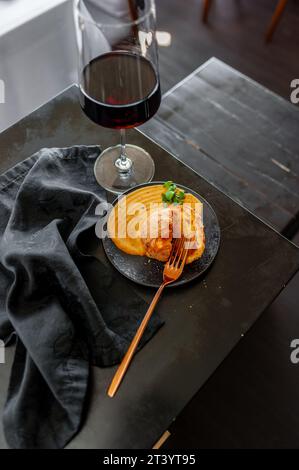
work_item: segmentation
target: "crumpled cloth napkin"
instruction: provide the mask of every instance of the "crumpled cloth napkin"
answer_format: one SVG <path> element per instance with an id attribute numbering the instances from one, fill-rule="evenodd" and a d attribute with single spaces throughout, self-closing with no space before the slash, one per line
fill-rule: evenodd
<path id="1" fill-rule="evenodd" d="M 94 162 L 100 151 L 99 147 L 76 146 L 71 148 L 57 149 L 43 149 L 0 176 L 0 339 L 4 340 L 6 345 L 16 339 L 16 349 L 5 408 L 3 414 L 3 422 L 6 439 L 10 448 L 62 448 L 78 431 L 81 423 L 83 406 L 86 399 L 90 364 L 102 367 L 114 365 L 120 361 L 147 308 L 145 301 L 136 295 L 129 283 L 104 262 L 97 298 L 102 299 L 102 309 L 94 300 L 79 268 L 86 257 L 79 249 L 78 237 L 96 223 L 95 206 L 106 199 L 104 190 L 96 183 L 93 173 Z M 163 323 L 156 314 L 147 329 L 143 342 L 147 341 Z M 125 290 L 126 296 L 121 295 Z"/>

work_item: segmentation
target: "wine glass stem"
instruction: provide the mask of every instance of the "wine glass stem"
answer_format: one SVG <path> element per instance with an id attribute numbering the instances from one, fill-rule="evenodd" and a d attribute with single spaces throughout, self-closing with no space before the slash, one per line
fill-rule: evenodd
<path id="1" fill-rule="evenodd" d="M 116 161 L 115 160 L 115 165 L 122 176 L 126 176 L 127 175 L 131 172 L 132 166 L 132 162 L 128 157 L 126 151 L 126 136 L 125 129 L 121 129 L 120 134 L 120 155 Z"/>

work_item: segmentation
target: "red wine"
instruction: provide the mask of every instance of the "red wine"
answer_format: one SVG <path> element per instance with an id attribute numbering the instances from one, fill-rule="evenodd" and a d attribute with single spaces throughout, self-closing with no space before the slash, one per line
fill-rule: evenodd
<path id="1" fill-rule="evenodd" d="M 80 99 L 82 108 L 87 116 L 96 123 L 102 126 L 117 129 L 135 127 L 141 125 L 153 116 L 159 108 L 161 97 L 160 86 L 156 71 L 148 60 L 136 54 L 124 52 L 109 52 L 94 59 L 83 69 L 82 82 L 80 88 Z"/>

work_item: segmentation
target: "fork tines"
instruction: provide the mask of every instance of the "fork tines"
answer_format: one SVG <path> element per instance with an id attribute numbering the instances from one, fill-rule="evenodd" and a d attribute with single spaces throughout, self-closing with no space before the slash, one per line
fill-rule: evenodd
<path id="1" fill-rule="evenodd" d="M 176 238 L 174 243 L 173 244 L 172 250 L 169 258 L 167 264 L 174 267 L 179 268 L 183 262 L 184 263 L 185 263 L 187 252 L 188 251 L 185 245 L 186 239 L 183 237 L 179 238 Z"/>

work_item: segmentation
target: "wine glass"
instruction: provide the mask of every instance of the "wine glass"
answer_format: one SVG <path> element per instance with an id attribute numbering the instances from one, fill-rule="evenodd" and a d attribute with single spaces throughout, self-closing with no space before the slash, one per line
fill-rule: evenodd
<path id="1" fill-rule="evenodd" d="M 154 0 L 77 0 L 74 7 L 79 58 L 79 87 L 81 108 L 90 119 L 101 126 L 120 130 L 120 144 L 106 149 L 100 154 L 95 164 L 94 172 L 97 182 L 108 191 L 119 194 L 136 185 L 150 181 L 154 174 L 154 163 L 149 153 L 139 147 L 126 143 L 125 130 L 141 125 L 152 117 L 158 109 L 161 101 L 161 95 L 158 68 L 158 56 L 157 49 Z"/>

